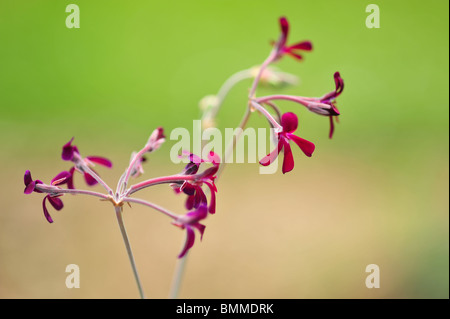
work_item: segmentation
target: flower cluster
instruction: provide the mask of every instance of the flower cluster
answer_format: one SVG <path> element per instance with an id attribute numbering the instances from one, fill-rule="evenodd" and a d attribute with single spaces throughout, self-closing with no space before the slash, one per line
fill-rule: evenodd
<path id="1" fill-rule="evenodd" d="M 47 184 L 39 180 L 33 180 L 29 169 L 24 174 L 25 194 L 44 193 L 42 208 L 47 222 L 54 223 L 47 207 L 47 202 L 58 212 L 64 207 L 61 197 L 66 194 L 94 196 L 113 205 L 141 295 L 144 296 L 122 219 L 123 203 L 134 203 L 149 207 L 169 217 L 173 224 L 186 232 L 184 245 L 177 258 L 183 258 L 193 246 L 195 241 L 195 229 L 199 232 L 202 240 L 206 227 L 202 223 L 208 215 L 216 213 L 216 180 L 224 165 L 215 153 L 211 152 L 204 159 L 186 150 L 181 156 L 186 159 L 186 165 L 180 173 L 172 175 L 153 178 L 129 185 L 130 178 L 137 178 L 144 174 L 143 166 L 149 154 L 159 149 L 165 140 L 163 128 L 159 127 L 153 131 L 143 148 L 136 152 L 132 152 L 129 165 L 121 176 L 115 189 L 109 186 L 94 169 L 96 165 L 111 169 L 113 165 L 108 158 L 97 156 L 82 156 L 77 146 L 73 144 L 74 138 L 62 146 L 61 159 L 72 164 L 68 169 L 59 173 Z M 202 124 L 203 128 L 212 126 L 223 102 L 231 88 L 240 81 L 251 78 L 253 82 L 248 94 L 248 106 L 240 126 L 243 129 L 254 110 L 264 116 L 275 131 L 276 147 L 259 161 L 260 165 L 267 166 L 275 162 L 283 151 L 282 174 L 288 173 L 294 169 L 294 159 L 291 142 L 298 146 L 307 157 L 311 157 L 316 149 L 315 144 L 297 135 L 299 120 L 297 114 L 290 112 L 283 113 L 275 103 L 280 100 L 290 101 L 305 107 L 310 112 L 330 118 L 329 138 L 333 137 L 335 126 L 334 122 L 340 114 L 335 101 L 343 92 L 344 82 L 339 72 L 335 72 L 333 76 L 335 86 L 334 90 L 319 97 L 306 97 L 294 95 L 278 95 L 256 96 L 256 90 L 259 85 L 269 84 L 278 86 L 297 83 L 296 76 L 280 71 L 272 65 L 289 55 L 299 61 L 303 60 L 303 53 L 312 51 L 313 47 L 311 41 L 302 41 L 291 45 L 287 45 L 290 26 L 286 17 L 280 17 L 279 22 L 281 32 L 268 57 L 260 66 L 238 72 L 227 80 L 216 95 L 210 95 L 201 100 L 200 105 L 203 111 Z M 176 194 L 186 195 L 185 203 L 186 213 L 176 214 L 152 202 L 132 196 L 141 190 L 161 184 L 168 184 Z M 83 175 L 84 180 L 89 187 L 100 185 L 106 192 L 101 193 L 87 189 L 75 188 L 74 176 L 77 172 Z M 233 139 L 232 148 L 236 145 Z"/>
<path id="2" fill-rule="evenodd" d="M 152 134 L 147 143 L 141 151 L 132 153 L 132 157 L 128 167 L 120 179 L 115 193 L 103 180 L 93 168 L 96 164 L 112 169 L 112 162 L 105 157 L 95 156 L 82 157 L 77 146 L 73 144 L 73 138 L 62 147 L 61 159 L 74 163 L 67 171 L 62 171 L 51 180 L 50 184 L 46 184 L 39 180 L 33 180 L 30 171 L 26 171 L 24 176 L 25 194 L 38 193 L 47 193 L 42 204 L 44 215 L 49 223 L 53 223 L 53 219 L 48 210 L 46 203 L 49 202 L 54 209 L 58 211 L 64 207 L 61 198 L 65 193 L 95 196 L 110 202 L 116 207 L 122 209 L 123 203 L 128 202 L 139 203 L 156 209 L 173 219 L 173 224 L 186 230 L 186 243 L 178 258 L 182 258 L 193 245 L 194 239 L 193 227 L 198 229 L 203 237 L 205 227 L 197 222 L 207 217 L 207 212 L 215 214 L 216 201 L 215 194 L 217 190 L 214 182 L 221 160 L 212 152 L 207 159 L 201 159 L 193 154 L 189 155 L 191 160 L 181 174 L 166 176 L 151 179 L 126 187 L 129 177 L 137 177 L 144 173 L 142 165 L 145 161 L 145 154 L 157 150 L 165 140 L 162 128 L 158 128 Z M 183 215 L 178 215 L 154 204 L 131 196 L 131 195 L 144 188 L 168 182 L 178 193 L 182 192 L 188 195 L 186 203 L 187 213 Z M 107 194 L 75 188 L 73 181 L 75 172 L 83 174 L 86 185 L 93 186 L 99 184 L 105 188 Z M 208 200 L 202 185 L 207 185 L 212 198 Z M 210 163 L 212 166 L 199 173 L 200 165 Z"/>

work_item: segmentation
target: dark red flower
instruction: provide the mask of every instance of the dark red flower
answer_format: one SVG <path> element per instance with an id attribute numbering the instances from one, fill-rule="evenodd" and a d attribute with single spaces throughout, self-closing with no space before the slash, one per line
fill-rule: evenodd
<path id="1" fill-rule="evenodd" d="M 64 205 L 62 201 L 59 197 L 63 195 L 55 195 L 49 194 L 44 197 L 42 204 L 44 215 L 49 223 L 53 223 L 53 220 L 50 215 L 46 206 L 46 200 L 58 211 L 62 209 Z M 42 192 L 35 188 L 37 184 L 43 184 L 43 182 L 39 180 L 32 180 L 31 174 L 28 169 L 25 173 L 24 178 L 25 188 L 24 193 L 29 194 L 33 192 L 42 193 Z M 56 186 L 68 183 L 69 178 L 71 177 L 71 173 L 66 171 L 62 171 L 51 180 L 51 185 Z"/>
<path id="2" fill-rule="evenodd" d="M 327 94 L 320 99 L 320 103 L 326 104 L 330 106 L 331 106 L 329 114 L 330 125 L 329 138 L 332 138 L 334 131 L 334 122 L 333 120 L 335 116 L 337 120 L 337 116 L 341 114 L 340 113 L 335 104 L 336 103 L 335 99 L 341 94 L 344 88 L 344 82 L 342 78 L 340 77 L 340 73 L 335 71 L 334 76 L 335 86 L 335 90 Z"/>
<path id="3" fill-rule="evenodd" d="M 289 23 L 285 17 L 281 17 L 279 20 L 281 29 L 281 35 L 279 39 L 276 43 L 276 60 L 281 58 L 283 55 L 287 54 L 299 60 L 303 59 L 302 55 L 299 54 L 300 51 L 312 51 L 312 43 L 309 41 L 304 41 L 288 46 L 286 44 L 289 31 Z"/>
<path id="4" fill-rule="evenodd" d="M 277 157 L 282 150 L 284 150 L 284 157 L 283 161 L 282 170 L 283 174 L 284 174 L 290 171 L 294 168 L 294 161 L 292 152 L 289 141 L 292 141 L 296 143 L 304 153 L 306 156 L 311 157 L 313 152 L 316 146 L 312 143 L 291 133 L 295 132 L 298 126 L 298 117 L 293 113 L 289 112 L 283 114 L 281 118 L 281 126 L 283 127 L 283 131 L 278 134 L 278 144 L 276 149 L 260 160 L 260 165 L 266 166 L 274 162 Z"/>
<path id="5" fill-rule="evenodd" d="M 211 198 L 208 210 L 211 214 L 215 214 L 216 201 L 215 194 L 217 189 L 214 183 L 220 162 L 220 158 L 214 153 L 211 151 L 206 161 L 191 153 L 187 154 L 190 162 L 185 167 L 181 175 L 193 175 L 197 174 L 201 164 L 204 163 L 210 163 L 214 165 L 199 174 L 199 178 L 194 181 L 186 181 L 179 183 L 174 183 L 170 186 L 178 193 L 184 192 L 188 196 L 185 203 L 186 209 L 190 210 L 199 207 L 203 204 L 207 205 L 208 200 L 201 186 L 204 184 L 210 189 Z"/>
<path id="6" fill-rule="evenodd" d="M 89 186 L 95 186 L 98 182 L 91 175 L 83 170 L 83 166 L 86 166 L 92 169 L 96 164 L 109 168 L 113 167 L 112 166 L 112 162 L 108 159 L 103 157 L 95 156 L 88 156 L 84 158 L 81 156 L 76 145 L 72 145 L 74 137 L 69 142 L 64 145 L 62 151 L 62 159 L 66 161 L 71 161 L 75 163 L 75 166 L 70 169 L 69 171 L 71 174 L 68 181 L 68 188 L 74 189 L 73 178 L 73 173 L 77 170 L 82 173 L 83 173 L 85 181 Z"/>
<path id="7" fill-rule="evenodd" d="M 195 234 L 194 229 L 197 229 L 200 233 L 201 237 L 199 238 L 202 239 L 204 232 L 206 227 L 198 222 L 206 218 L 208 213 L 206 204 L 202 203 L 197 209 L 177 218 L 173 223 L 174 225 L 179 227 L 182 229 L 186 229 L 186 237 L 185 244 L 183 248 L 178 257 L 178 258 L 182 258 L 187 252 L 194 244 L 195 240 Z"/>

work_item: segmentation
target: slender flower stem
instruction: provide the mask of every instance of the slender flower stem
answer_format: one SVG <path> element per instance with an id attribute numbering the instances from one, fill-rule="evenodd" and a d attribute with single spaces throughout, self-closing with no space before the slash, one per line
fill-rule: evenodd
<path id="1" fill-rule="evenodd" d="M 255 97 L 255 101 L 259 103 L 262 103 L 273 100 L 286 100 L 302 104 L 302 105 L 306 106 L 310 103 L 317 100 L 316 98 L 303 97 L 299 96 L 285 95 L 269 95 L 271 96 L 267 96 L 256 98 Z"/>
<path id="2" fill-rule="evenodd" d="M 232 141 L 228 146 L 226 152 L 225 152 L 222 164 L 219 168 L 219 170 L 217 173 L 217 178 L 221 175 L 226 165 L 228 159 L 231 153 L 234 149 L 236 146 L 237 142 L 241 135 L 241 133 L 244 129 L 247 124 L 250 117 L 251 113 L 250 107 L 247 107 L 246 112 L 245 112 L 240 124 L 239 127 L 242 130 L 238 130 L 237 134 L 233 136 L 233 140 Z"/>
<path id="3" fill-rule="evenodd" d="M 258 73 L 253 82 L 249 95 L 249 99 L 252 99 L 254 96 L 258 85 L 262 75 L 265 70 L 269 64 L 273 62 L 276 56 L 277 49 L 273 49 L 267 58 L 263 63 L 260 68 Z"/>
<path id="4" fill-rule="evenodd" d="M 122 215 L 122 208 L 118 206 L 115 206 L 115 210 L 117 219 L 120 229 L 125 245 L 128 255 L 130 262 L 134 275 L 139 291 L 141 299 L 145 299 L 145 297 L 142 286 L 137 269 L 135 262 L 130 244 L 126 230 L 123 222 Z"/>
<path id="5" fill-rule="evenodd" d="M 247 69 L 238 72 L 229 77 L 224 83 L 219 90 L 217 95 L 218 103 L 212 108 L 207 112 L 205 112 L 204 117 L 215 118 L 220 109 L 220 108 L 229 92 L 235 85 L 244 80 L 248 79 L 252 77 L 252 69 Z"/>
<path id="6" fill-rule="evenodd" d="M 86 165 L 83 165 L 82 170 L 92 176 L 111 196 L 114 196 L 114 192 L 95 172 Z"/>
<path id="7" fill-rule="evenodd" d="M 72 189 L 64 189 L 57 187 L 44 184 L 36 184 L 36 190 L 38 190 L 45 193 L 54 194 L 62 194 L 66 193 L 71 194 L 80 194 L 93 196 L 101 198 L 107 200 L 109 200 L 111 197 L 107 195 L 91 191 L 86 190 Z"/>
<path id="8" fill-rule="evenodd" d="M 123 197 L 126 197 L 144 188 L 164 183 L 174 183 L 182 181 L 192 180 L 196 180 L 199 176 L 198 174 L 196 175 L 177 175 L 165 176 L 147 180 L 137 184 L 132 185 L 124 195 Z"/>
<path id="9" fill-rule="evenodd" d="M 182 280 L 184 276 L 184 272 L 187 259 L 189 252 L 186 252 L 186 253 L 182 258 L 177 261 L 176 269 L 174 275 L 170 292 L 169 297 L 169 299 L 177 299 Z M 183 241 L 183 245 L 184 247 L 184 243 Z"/>
<path id="10" fill-rule="evenodd" d="M 177 219 L 179 216 L 157 205 L 147 201 L 141 199 L 126 197 L 125 196 L 122 200 L 122 202 L 126 202 L 135 203 L 147 206 L 152 208 L 174 219 Z"/>
<path id="11" fill-rule="evenodd" d="M 271 123 L 278 132 L 280 132 L 284 129 L 283 128 L 273 117 L 265 108 L 258 103 L 253 100 L 251 101 L 251 105 L 266 117 Z"/>
<path id="12" fill-rule="evenodd" d="M 125 189 L 127 185 L 131 172 L 135 166 L 137 161 L 139 161 L 142 157 L 149 149 L 149 147 L 151 146 L 147 145 L 135 155 L 129 165 L 126 171 L 125 176 L 122 180 L 121 178 L 121 184 L 119 184 L 121 189 Z M 120 192 L 119 188 L 118 191 Z"/>

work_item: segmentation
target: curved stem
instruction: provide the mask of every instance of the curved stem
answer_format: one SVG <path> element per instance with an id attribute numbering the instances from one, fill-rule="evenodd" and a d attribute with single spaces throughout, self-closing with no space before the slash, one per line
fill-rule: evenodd
<path id="1" fill-rule="evenodd" d="M 156 210 L 174 219 L 177 219 L 179 216 L 157 205 L 147 201 L 141 199 L 125 197 L 125 198 L 122 199 L 123 202 L 126 202 L 135 203 L 147 206 Z"/>
<path id="2" fill-rule="evenodd" d="M 273 49 L 269 55 L 263 63 L 260 68 L 258 73 L 253 82 L 252 86 L 250 90 L 249 97 L 250 99 L 254 97 L 258 84 L 263 73 L 269 64 L 273 62 L 276 56 L 277 49 Z"/>
<path id="3" fill-rule="evenodd" d="M 141 299 L 145 299 L 145 297 L 140 279 L 138 273 L 131 247 L 125 227 L 123 222 L 122 215 L 122 208 L 117 206 L 116 205 L 115 210 L 117 219 L 123 239 L 128 255 L 133 272 L 139 291 L 139 292 Z"/>
<path id="4" fill-rule="evenodd" d="M 284 129 L 283 128 L 273 117 L 265 108 L 255 101 L 253 99 L 251 102 L 251 105 L 261 113 L 270 121 L 274 128 L 280 132 Z"/>
<path id="5" fill-rule="evenodd" d="M 197 179 L 199 175 L 173 175 L 171 176 L 165 176 L 147 180 L 137 184 L 132 185 L 124 195 L 123 197 L 126 197 L 144 188 L 164 183 L 174 183 L 182 181 L 193 180 Z"/>

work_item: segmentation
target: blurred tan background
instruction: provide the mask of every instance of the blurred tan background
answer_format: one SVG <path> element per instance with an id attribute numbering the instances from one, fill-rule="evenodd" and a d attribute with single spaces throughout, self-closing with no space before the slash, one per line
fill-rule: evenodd
<path id="1" fill-rule="evenodd" d="M 328 139 L 328 121 L 288 103 L 279 103 L 284 111 L 295 111 L 300 117 L 299 134 L 318 146 L 313 158 L 306 158 L 294 146 L 295 168 L 290 174 L 259 175 L 257 164 L 229 164 L 219 182 L 217 215 L 207 217 L 204 241 L 197 241 L 190 254 L 180 294 L 181 298 L 449 298 L 448 139 L 448 1 L 423 2 L 380 1 L 381 29 L 365 28 L 365 5 L 351 1 L 319 1 L 307 4 L 296 1 L 227 1 L 186 3 L 179 1 L 164 3 L 104 1 L 80 1 L 81 29 L 65 29 L 65 4 L 48 1 L 0 3 L 0 37 L 5 44 L 0 54 L 0 139 L 1 145 L 0 298 L 139 298 L 112 206 L 97 199 L 63 196 L 65 207 L 60 213 L 49 208 L 55 222 L 49 225 L 42 214 L 42 194 L 23 195 L 23 173 L 29 168 L 34 178 L 48 182 L 69 164 L 60 160 L 61 146 L 73 136 L 83 155 L 104 155 L 114 162 L 113 170 L 97 170 L 113 187 L 127 164 L 132 151 L 141 147 L 155 127 L 163 125 L 168 133 L 175 127 L 192 127 L 192 119 L 199 119 L 198 101 L 207 94 L 215 93 L 228 75 L 262 62 L 270 50 L 269 41 L 278 35 L 277 17 L 287 15 L 291 24 L 290 43 L 309 38 L 316 47 L 301 64 L 287 58 L 277 66 L 301 77 L 301 85 L 276 91 L 268 88 L 258 90 L 261 95 L 275 92 L 317 96 L 333 89 L 332 74 L 339 69 L 347 85 L 337 104 L 342 113 L 333 141 Z M 132 209 L 125 208 L 124 218 L 146 294 L 150 298 L 167 298 L 184 234 L 167 218 L 149 209 L 134 205 Z M 219 118 L 220 128 L 236 126 L 242 115 L 249 82 L 238 85 L 224 105 Z M 169 163 L 169 150 L 176 141 L 168 141 L 145 165 L 147 178 L 179 172 L 183 166 Z M 175 195 L 167 185 L 146 190 L 141 196 L 182 214 L 184 197 Z M 81 267 L 80 289 L 67 289 L 65 267 L 73 263 Z M 366 289 L 366 265 L 377 264 L 380 268 L 380 289 Z M 248 125 L 265 128 L 266 123 L 256 115 Z M 78 174 L 75 186 L 86 188 Z"/>

